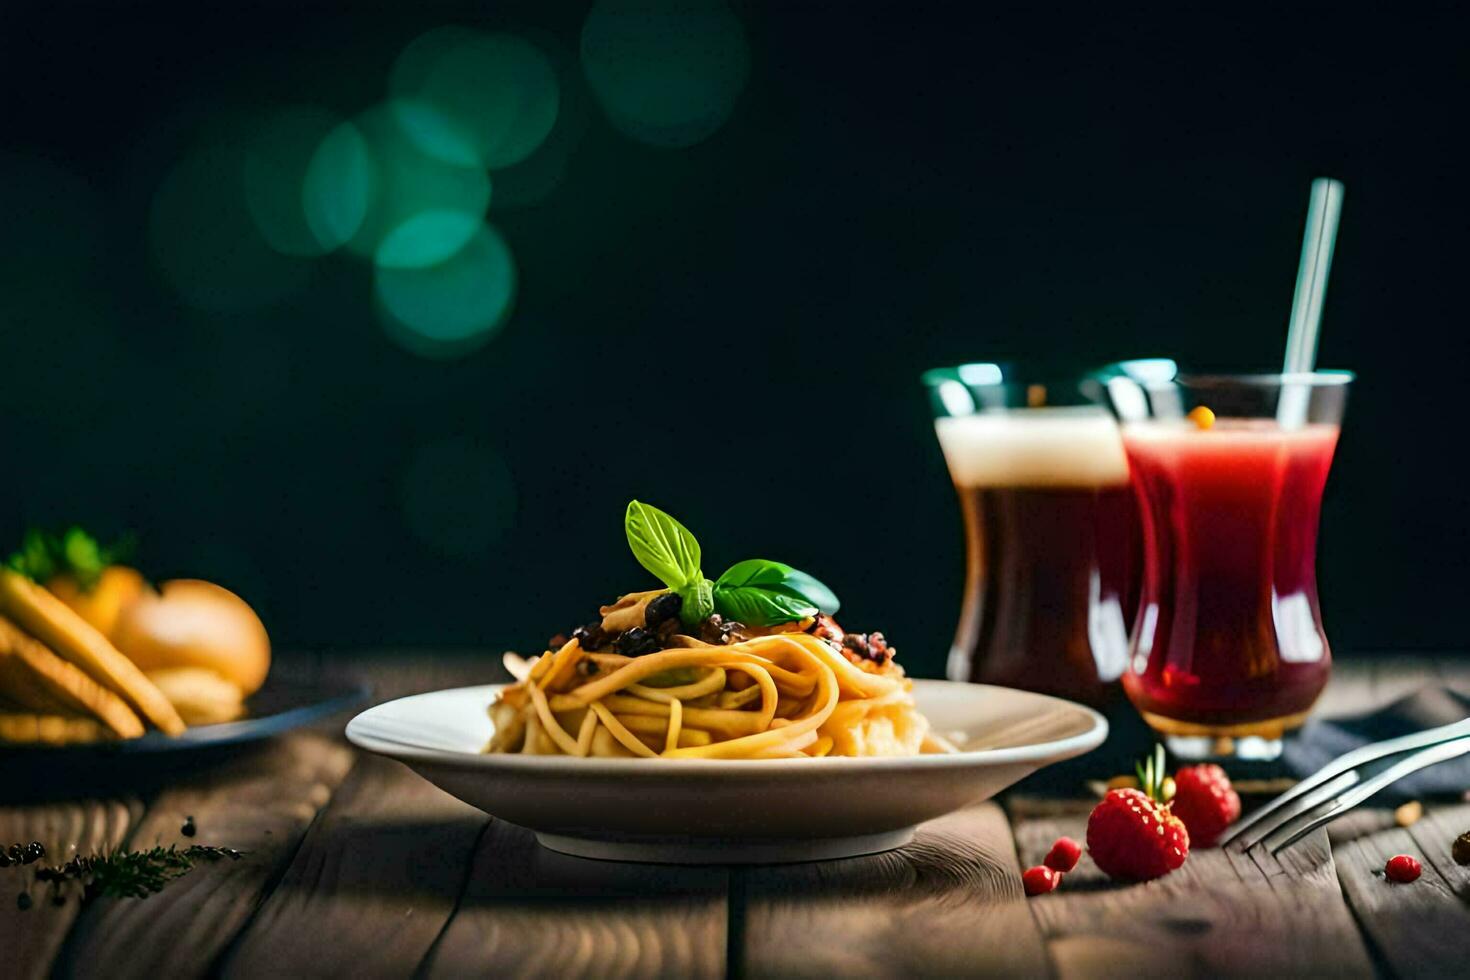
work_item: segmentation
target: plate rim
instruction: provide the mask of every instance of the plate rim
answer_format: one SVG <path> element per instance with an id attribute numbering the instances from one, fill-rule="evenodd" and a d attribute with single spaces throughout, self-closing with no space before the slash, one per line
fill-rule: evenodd
<path id="1" fill-rule="evenodd" d="M 191 726 L 178 736 L 169 736 L 152 729 L 138 738 L 107 740 L 58 745 L 38 743 L 0 743 L 0 762 L 12 762 L 24 758 L 59 760 L 63 757 L 101 756 L 110 759 L 152 757 L 241 745 L 273 738 L 358 706 L 372 697 L 372 685 L 352 678 L 335 683 L 287 678 L 279 680 L 269 679 L 265 683 L 319 693 L 326 689 L 326 695 L 269 714 Z"/>
<path id="2" fill-rule="evenodd" d="M 468 771 L 559 773 L 616 777 L 644 777 L 677 774 L 682 778 L 705 775 L 770 775 L 827 772 L 857 773 L 902 770 L 960 769 L 1017 764 L 1044 764 L 1082 755 L 1102 745 L 1109 733 L 1109 723 L 1099 711 L 1066 699 L 1010 687 L 947 680 L 915 678 L 915 686 L 959 687 L 1015 694 L 1061 705 L 1079 712 L 1092 721 L 1087 730 L 1065 738 L 1018 746 L 924 755 L 892 757 L 829 757 L 805 759 L 670 759 L 651 767 L 645 759 L 602 758 L 584 759 L 561 755 L 483 754 L 431 748 L 379 738 L 362 730 L 369 714 L 403 702 L 482 690 L 488 696 L 509 683 L 469 685 L 435 690 L 396 698 L 365 708 L 346 724 L 343 734 L 355 747 L 403 762 L 415 762 Z"/>

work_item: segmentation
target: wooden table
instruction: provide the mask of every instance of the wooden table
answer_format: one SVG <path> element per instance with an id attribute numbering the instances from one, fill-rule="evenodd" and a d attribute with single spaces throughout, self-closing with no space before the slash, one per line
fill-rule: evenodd
<path id="1" fill-rule="evenodd" d="M 55 854 L 123 844 L 187 843 L 180 826 L 192 814 L 204 841 L 247 850 L 243 860 L 203 866 L 151 898 L 52 904 L 43 891 L 25 912 L 7 891 L 0 903 L 0 977 L 372 976 L 796 976 L 985 975 L 1030 976 L 1465 976 L 1470 970 L 1470 870 L 1449 860 L 1450 841 L 1470 827 L 1470 804 L 1436 804 L 1405 830 L 1385 810 L 1364 810 L 1276 859 L 1197 850 L 1179 872 L 1148 885 L 1112 886 L 1085 859 L 1057 893 L 1028 901 L 1018 879 L 1060 833 L 1082 838 L 1089 801 L 1006 800 L 983 804 L 923 826 L 912 845 L 889 854 L 792 867 L 674 868 L 589 862 L 541 850 L 527 831 L 494 820 L 442 793 L 394 762 L 359 754 L 342 741 L 340 719 L 134 795 L 0 808 L 0 842 L 40 840 Z M 1470 668 L 1457 660 L 1398 657 L 1341 663 L 1322 711 L 1351 714 L 1435 680 L 1470 689 Z M 331 658 L 332 670 L 366 677 L 379 698 L 493 679 L 493 658 L 422 654 Z M 1387 857 L 1406 850 L 1424 858 L 1424 876 L 1412 886 L 1390 886 L 1379 874 Z M 282 670 L 310 669 L 293 659 Z"/>

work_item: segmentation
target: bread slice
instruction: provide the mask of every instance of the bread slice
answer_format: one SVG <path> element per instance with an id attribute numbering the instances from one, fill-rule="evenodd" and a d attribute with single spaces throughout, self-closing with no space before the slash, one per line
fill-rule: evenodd
<path id="1" fill-rule="evenodd" d="M 208 668 L 198 667 L 175 667 L 146 672 L 147 676 L 164 694 L 188 725 L 214 724 L 236 720 L 245 713 L 243 692 L 236 684 Z"/>
<path id="2" fill-rule="evenodd" d="M 106 729 L 95 719 L 86 717 L 22 712 L 0 711 L 0 742 L 31 744 L 42 744 L 54 746 L 95 742 L 107 740 L 110 736 Z"/>
<path id="3" fill-rule="evenodd" d="M 24 711 L 96 717 L 120 738 L 135 738 L 145 733 L 140 719 L 122 699 L 17 627 L 11 620 L 0 615 L 0 699 Z"/>
<path id="4" fill-rule="evenodd" d="M 185 724 L 167 699 L 136 665 L 114 647 L 108 639 L 47 590 L 11 569 L 0 569 L 0 611 L 8 615 L 23 629 L 51 648 L 59 657 L 72 663 L 98 683 L 116 693 L 144 718 L 169 735 L 176 735 L 184 732 Z"/>

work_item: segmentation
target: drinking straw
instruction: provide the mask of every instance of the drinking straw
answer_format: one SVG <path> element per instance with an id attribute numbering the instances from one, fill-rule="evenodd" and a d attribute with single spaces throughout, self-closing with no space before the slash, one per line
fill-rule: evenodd
<path id="1" fill-rule="evenodd" d="M 1291 314 L 1283 370 L 1284 375 L 1309 374 L 1314 371 L 1320 326 L 1344 192 L 1343 183 L 1329 178 L 1318 178 L 1313 181 Z M 1282 386 L 1277 407 L 1277 423 L 1284 429 L 1297 429 L 1307 421 L 1310 386 L 1287 382 Z"/>
<path id="2" fill-rule="evenodd" d="M 1293 303 L 1283 370 L 1285 374 L 1309 373 L 1314 370 L 1318 337 L 1344 192 L 1343 183 L 1327 178 L 1313 180 Z"/>

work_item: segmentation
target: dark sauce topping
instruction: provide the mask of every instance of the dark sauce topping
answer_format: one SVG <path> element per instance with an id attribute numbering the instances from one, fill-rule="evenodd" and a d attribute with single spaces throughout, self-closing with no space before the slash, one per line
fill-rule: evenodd
<path id="1" fill-rule="evenodd" d="M 663 648 L 659 636 L 653 631 L 641 628 L 635 627 L 620 633 L 613 642 L 614 651 L 623 656 L 634 657 L 655 652 Z"/>
<path id="2" fill-rule="evenodd" d="M 577 640 L 583 650 L 593 650 L 602 648 L 607 644 L 608 638 L 601 626 L 601 621 L 594 621 L 576 628 L 572 631 L 572 638 Z M 558 646 L 554 645 L 550 649 L 558 649 Z"/>
<path id="3" fill-rule="evenodd" d="M 841 648 L 846 633 L 829 614 L 819 614 L 808 628 L 807 632 L 818 638 L 823 640 L 836 647 Z"/>
<path id="4" fill-rule="evenodd" d="M 892 651 L 881 631 L 866 634 L 856 633 L 847 633 L 841 641 L 844 651 L 857 658 L 870 661 L 880 666 L 886 665 L 892 658 Z"/>
<path id="5" fill-rule="evenodd" d="M 669 592 L 657 596 L 646 604 L 644 614 L 646 627 L 652 629 L 656 628 L 669 621 L 674 621 L 677 627 L 677 621 L 682 609 L 682 598 L 677 594 Z"/>
<path id="6" fill-rule="evenodd" d="M 718 613 L 709 616 L 701 622 L 699 638 L 705 642 L 716 645 L 728 645 L 745 639 L 744 624 L 734 620 L 726 620 Z"/>
<path id="7" fill-rule="evenodd" d="M 197 835 L 197 827 L 193 815 L 188 815 L 179 832 L 184 836 L 192 838 Z"/>

